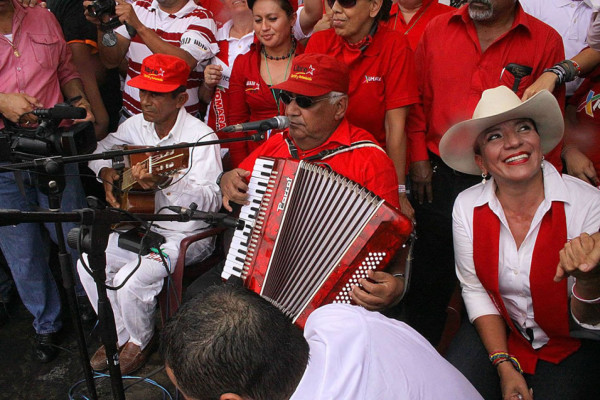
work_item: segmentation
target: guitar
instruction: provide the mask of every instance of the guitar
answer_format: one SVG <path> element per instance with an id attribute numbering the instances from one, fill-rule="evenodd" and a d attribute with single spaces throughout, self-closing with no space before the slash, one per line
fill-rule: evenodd
<path id="1" fill-rule="evenodd" d="M 150 213 L 154 212 L 154 196 L 157 190 L 144 190 L 134 178 L 131 169 L 132 166 L 141 163 L 148 169 L 149 173 L 158 176 L 167 177 L 175 174 L 180 170 L 188 168 L 189 160 L 189 148 L 183 148 L 147 153 L 138 153 L 125 156 L 123 163 L 113 164 L 113 168 L 120 172 L 120 179 L 115 184 L 113 192 L 122 209 L 130 212 L 143 213 Z M 149 146 L 137 146 L 125 145 L 118 148 L 125 150 L 142 149 Z"/>

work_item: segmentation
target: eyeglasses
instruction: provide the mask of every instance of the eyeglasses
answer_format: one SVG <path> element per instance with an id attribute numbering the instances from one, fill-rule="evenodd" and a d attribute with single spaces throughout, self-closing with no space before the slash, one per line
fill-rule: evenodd
<path id="1" fill-rule="evenodd" d="M 357 0 L 327 0 L 327 2 L 330 8 L 332 8 L 336 1 L 337 1 L 340 6 L 344 8 L 351 8 L 355 6 L 357 2 Z"/>
<path id="2" fill-rule="evenodd" d="M 324 100 L 331 98 L 327 95 L 323 97 L 312 97 L 301 95 L 293 95 L 290 93 L 283 90 L 280 94 L 280 99 L 285 105 L 289 105 L 294 99 L 299 107 L 304 109 L 312 107 L 315 103 Z"/>

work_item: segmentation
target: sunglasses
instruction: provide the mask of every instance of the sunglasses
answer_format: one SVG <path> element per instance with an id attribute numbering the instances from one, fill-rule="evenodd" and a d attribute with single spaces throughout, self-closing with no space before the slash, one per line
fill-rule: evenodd
<path id="1" fill-rule="evenodd" d="M 357 2 L 357 0 L 327 0 L 327 2 L 330 8 L 332 8 L 336 1 L 341 7 L 346 8 L 351 8 L 355 6 Z"/>
<path id="2" fill-rule="evenodd" d="M 312 107 L 315 103 L 324 100 L 329 99 L 329 96 L 327 95 L 323 97 L 312 97 L 301 95 L 294 95 L 294 96 L 290 93 L 283 90 L 280 94 L 280 99 L 285 105 L 289 105 L 294 99 L 299 107 L 304 109 Z"/>

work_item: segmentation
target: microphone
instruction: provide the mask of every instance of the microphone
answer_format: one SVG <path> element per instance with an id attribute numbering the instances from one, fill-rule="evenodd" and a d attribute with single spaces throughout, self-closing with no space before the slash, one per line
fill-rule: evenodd
<path id="1" fill-rule="evenodd" d="M 189 208 L 178 206 L 168 206 L 167 208 L 177 214 L 188 216 L 191 219 L 199 219 L 204 221 L 211 225 L 218 226 L 223 226 L 228 228 L 241 229 L 245 228 L 245 222 L 241 220 L 222 213 L 206 212 L 196 210 L 197 205 L 193 202 Z"/>
<path id="2" fill-rule="evenodd" d="M 233 125 L 228 126 L 222 129 L 221 132 L 236 132 L 255 131 L 253 130 L 262 131 L 266 131 L 272 129 L 283 129 L 289 127 L 289 119 L 284 116 L 277 116 L 272 118 L 258 121 L 244 123 Z"/>
<path id="3" fill-rule="evenodd" d="M 52 119 L 56 120 L 65 119 L 84 119 L 87 113 L 86 108 L 67 106 L 62 106 L 58 105 L 54 107 L 47 109 L 36 109 L 31 112 L 40 119 Z"/>

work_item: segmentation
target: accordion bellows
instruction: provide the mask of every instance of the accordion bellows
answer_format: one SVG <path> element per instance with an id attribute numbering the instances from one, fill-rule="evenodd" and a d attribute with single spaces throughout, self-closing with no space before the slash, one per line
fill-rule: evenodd
<path id="1" fill-rule="evenodd" d="M 250 204 L 242 208 L 240 216 L 246 223 L 246 228 L 235 232 L 222 276 L 226 280 L 232 275 L 242 277 L 244 285 L 275 304 L 299 325 L 303 327 L 307 317 L 317 307 L 334 302 L 351 303 L 348 293 L 353 285 L 358 285 L 358 279 L 365 278 L 369 269 L 384 269 L 412 232 L 412 224 L 404 215 L 377 196 L 358 184 L 320 165 L 301 161 L 265 158 L 257 158 L 249 184 Z"/>

